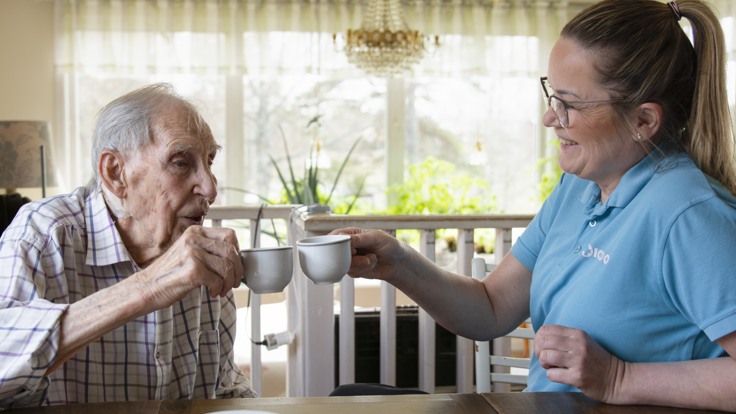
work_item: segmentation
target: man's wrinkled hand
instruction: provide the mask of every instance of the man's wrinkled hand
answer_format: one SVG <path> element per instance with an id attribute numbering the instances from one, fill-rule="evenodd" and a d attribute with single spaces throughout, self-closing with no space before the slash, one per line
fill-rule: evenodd
<path id="1" fill-rule="evenodd" d="M 206 286 L 211 297 L 223 296 L 241 283 L 241 278 L 244 272 L 236 236 L 233 229 L 191 226 L 182 235 L 164 254 L 149 265 L 141 274 L 145 295 L 157 309 L 169 306 L 179 300 L 193 289 Z"/>

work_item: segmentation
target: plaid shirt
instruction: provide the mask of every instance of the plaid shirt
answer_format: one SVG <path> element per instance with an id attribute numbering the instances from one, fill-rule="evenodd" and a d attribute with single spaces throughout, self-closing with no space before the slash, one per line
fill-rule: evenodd
<path id="1" fill-rule="evenodd" d="M 60 333 L 60 319 L 69 305 L 126 278 L 138 270 L 113 223 L 100 191 L 82 186 L 72 193 L 26 204 L 0 238 L 0 408 L 23 406 L 134 400 L 254 397 L 248 381 L 235 364 L 233 358 L 236 309 L 232 292 L 223 298 L 210 298 L 205 288 L 194 290 L 174 305 L 140 317 L 104 335 L 81 351 L 48 376 L 43 375 L 57 357 Z"/>

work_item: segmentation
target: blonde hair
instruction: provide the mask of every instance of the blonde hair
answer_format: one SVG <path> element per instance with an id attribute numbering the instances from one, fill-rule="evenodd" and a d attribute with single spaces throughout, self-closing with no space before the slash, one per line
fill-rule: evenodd
<path id="1" fill-rule="evenodd" d="M 733 131 L 727 97 L 726 82 L 725 42 L 720 22 L 711 8 L 701 0 L 680 0 L 673 6 L 654 0 L 604 0 L 585 9 L 565 25 L 561 35 L 574 41 L 585 48 L 600 51 L 596 69 L 599 83 L 611 91 L 612 97 L 623 101 L 614 106 L 622 113 L 645 102 L 656 102 L 663 108 L 663 117 L 657 139 L 674 141 L 678 148 L 688 153 L 700 169 L 723 184 L 732 194 L 736 194 L 736 171 Z M 693 40 L 692 44 L 679 24 L 679 18 L 685 18 L 691 23 Z"/>

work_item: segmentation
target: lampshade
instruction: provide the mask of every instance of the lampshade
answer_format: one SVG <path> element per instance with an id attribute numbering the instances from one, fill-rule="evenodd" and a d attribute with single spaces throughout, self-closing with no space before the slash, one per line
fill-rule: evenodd
<path id="1" fill-rule="evenodd" d="M 0 121 L 0 188 L 6 188 L 8 193 L 13 192 L 15 188 L 41 187 L 45 196 L 45 187 L 56 185 L 53 162 L 51 155 L 51 141 L 48 122 L 43 121 Z"/>

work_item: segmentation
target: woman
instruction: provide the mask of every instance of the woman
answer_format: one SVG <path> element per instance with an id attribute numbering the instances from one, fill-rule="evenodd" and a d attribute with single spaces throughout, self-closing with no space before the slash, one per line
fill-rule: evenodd
<path id="1" fill-rule="evenodd" d="M 724 40 L 717 18 L 704 2 L 693 0 L 665 4 L 652 0 L 606 0 L 587 8 L 565 26 L 549 57 L 548 76 L 541 79 L 549 107 L 543 119 L 546 126 L 554 129 L 560 141 L 559 163 L 565 174 L 534 220 L 496 269 L 481 282 L 444 271 L 407 246 L 381 232 L 346 228 L 336 232 L 352 234 L 353 259 L 350 275 L 385 280 L 405 292 L 445 327 L 463 336 L 484 340 L 504 335 L 530 316 L 537 330 L 527 391 L 580 391 L 597 400 L 617 404 L 650 404 L 736 410 L 736 259 L 736 212 L 733 140 L 725 88 Z M 678 24 L 685 17 L 693 27 L 694 46 Z"/>

